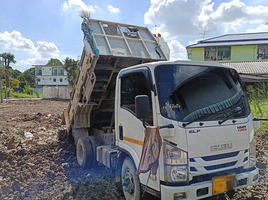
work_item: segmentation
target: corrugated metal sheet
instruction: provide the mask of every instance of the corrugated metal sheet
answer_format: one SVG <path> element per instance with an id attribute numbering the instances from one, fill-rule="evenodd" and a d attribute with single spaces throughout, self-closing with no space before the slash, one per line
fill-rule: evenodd
<path id="1" fill-rule="evenodd" d="M 226 46 L 241 45 L 245 45 L 264 44 L 268 44 L 268 32 L 264 32 L 262 33 L 257 33 L 237 34 L 230 34 L 212 38 L 200 41 L 196 44 L 190 45 L 186 47 L 201 47 L 220 46 Z"/>
<path id="2" fill-rule="evenodd" d="M 205 43 L 200 43 L 192 45 L 186 46 L 189 47 L 205 47 L 222 46 L 233 46 L 237 45 L 238 46 L 245 45 L 249 45 L 264 44 L 268 44 L 268 37 L 266 40 L 262 40 L 246 41 L 239 41 L 221 42 Z"/>
<path id="3" fill-rule="evenodd" d="M 204 42 L 214 42 L 225 41 L 229 41 L 240 40 L 238 41 L 245 40 L 255 40 L 268 39 L 268 32 L 263 32 L 261 33 L 251 33 L 235 34 L 229 34 L 221 36 L 208 39 L 201 41 Z"/>
<path id="4" fill-rule="evenodd" d="M 238 71 L 238 73 L 246 74 L 263 75 L 268 75 L 268 61 L 253 61 L 251 62 L 226 62 L 221 64 L 223 64 L 232 67 Z"/>

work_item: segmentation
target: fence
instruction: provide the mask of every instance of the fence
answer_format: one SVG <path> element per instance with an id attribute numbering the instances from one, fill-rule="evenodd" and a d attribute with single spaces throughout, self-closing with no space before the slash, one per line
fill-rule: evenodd
<path id="1" fill-rule="evenodd" d="M 72 87 L 63 86 L 57 87 L 59 86 L 51 87 L 45 86 L 47 87 L 43 87 L 43 98 L 46 99 L 70 99 L 70 94 L 72 90 Z"/>

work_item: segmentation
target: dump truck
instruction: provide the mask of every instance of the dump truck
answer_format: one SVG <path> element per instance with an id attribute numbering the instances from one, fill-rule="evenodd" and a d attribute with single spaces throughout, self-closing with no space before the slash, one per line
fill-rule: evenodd
<path id="1" fill-rule="evenodd" d="M 233 68 L 212 62 L 174 61 L 169 61 L 169 50 L 163 39 L 152 34 L 146 27 L 142 27 L 99 20 L 84 17 L 82 28 L 84 35 L 84 47 L 79 66 L 79 70 L 76 78 L 68 107 L 64 112 L 64 119 L 68 133 L 75 139 L 77 161 L 83 168 L 90 168 L 102 165 L 114 171 L 116 183 L 123 193 L 126 199 L 140 199 L 143 193 L 147 192 L 162 199 L 200 199 L 236 190 L 253 184 L 258 181 L 258 170 L 255 166 L 256 162 L 255 138 L 254 129 L 259 128 L 259 122 L 253 120 L 244 88 L 238 74 Z M 156 173 L 152 174 L 152 167 L 144 173 L 137 173 L 145 143 L 145 131 L 149 127 L 154 128 L 161 138 L 160 147 L 146 145 L 147 150 L 157 150 L 158 154 L 154 164 L 157 162 Z"/>

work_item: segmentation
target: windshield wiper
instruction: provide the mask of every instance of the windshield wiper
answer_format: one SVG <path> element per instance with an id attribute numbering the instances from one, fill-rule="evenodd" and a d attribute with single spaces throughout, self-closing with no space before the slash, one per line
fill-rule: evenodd
<path id="1" fill-rule="evenodd" d="M 183 127 L 185 127 L 200 119 L 201 118 L 206 117 L 204 116 L 212 115 L 210 114 L 205 114 L 203 115 L 202 115 L 198 117 L 193 120 L 182 124 Z M 201 121 L 199 125 L 202 126 L 203 124 Z"/>
<path id="2" fill-rule="evenodd" d="M 217 114 L 221 113 L 220 114 L 224 113 L 224 110 L 222 110 L 212 113 L 207 113 L 200 116 L 188 122 L 182 124 L 183 127 L 185 127 L 193 123 L 194 122 L 195 122 L 200 119 L 204 117 L 209 116 L 216 114 Z M 200 122 L 199 125 L 201 126 L 205 123 Z"/>
<path id="3" fill-rule="evenodd" d="M 222 124 L 232 117 L 236 114 L 238 113 L 241 114 L 243 106 L 242 108 L 239 106 L 237 108 L 236 106 L 236 111 L 232 112 L 229 116 L 222 120 L 219 120 L 218 123 L 220 126 Z M 237 120 L 233 120 L 233 123 L 237 122 L 235 121 Z"/>

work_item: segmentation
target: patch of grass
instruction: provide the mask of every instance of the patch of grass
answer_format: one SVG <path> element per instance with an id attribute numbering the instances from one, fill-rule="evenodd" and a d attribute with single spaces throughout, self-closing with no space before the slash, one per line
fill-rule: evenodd
<path id="1" fill-rule="evenodd" d="M 252 85 L 247 87 L 247 92 L 249 97 L 249 101 L 251 112 L 254 118 L 263 118 L 267 119 L 268 117 L 268 101 L 267 88 L 265 84 L 266 83 L 256 83 L 256 84 L 252 86 Z M 259 131 L 263 131 L 268 130 L 268 121 L 261 121 L 261 127 L 257 130 Z"/>
<path id="2" fill-rule="evenodd" d="M 33 93 L 33 95 L 23 93 L 19 93 L 19 94 L 16 92 L 11 92 L 11 98 L 37 98 L 37 97 L 36 93 Z"/>
<path id="3" fill-rule="evenodd" d="M 250 106 L 252 114 L 254 118 L 262 118 L 267 119 L 268 117 L 268 101 L 267 99 L 265 100 L 259 100 L 258 102 L 254 101 L 250 101 Z M 262 121 L 260 122 L 261 126 L 258 130 L 259 131 L 263 131 L 268 130 L 268 121 Z"/>

